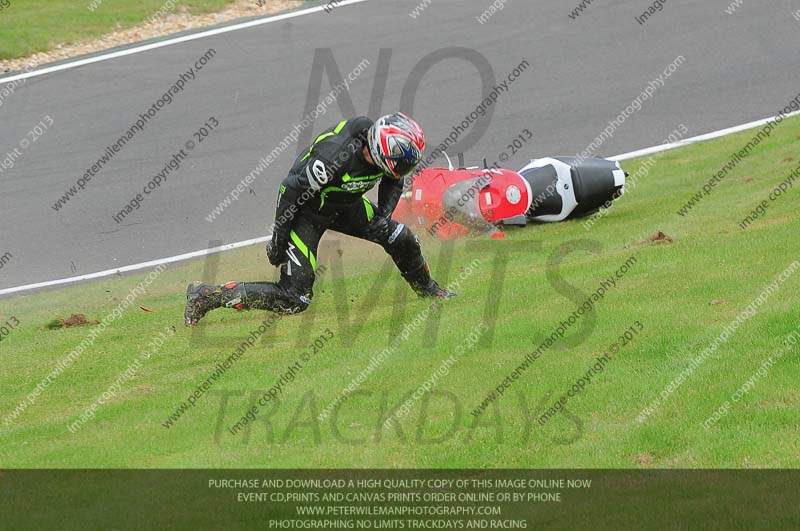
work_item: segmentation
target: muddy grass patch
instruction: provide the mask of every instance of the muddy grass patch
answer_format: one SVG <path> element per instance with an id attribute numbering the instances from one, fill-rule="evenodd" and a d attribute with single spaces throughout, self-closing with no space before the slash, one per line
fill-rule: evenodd
<path id="1" fill-rule="evenodd" d="M 97 320 L 88 320 L 84 314 L 80 313 L 72 314 L 68 317 L 64 318 L 57 318 L 52 320 L 45 325 L 45 328 L 49 330 L 55 330 L 65 328 L 72 328 L 76 327 L 96 325 L 101 322 Z"/>
<path id="2" fill-rule="evenodd" d="M 650 237 L 644 240 L 639 243 L 671 243 L 674 241 L 673 238 L 666 234 L 662 231 L 658 231 L 657 233 Z"/>
<path id="3" fill-rule="evenodd" d="M 635 462 L 639 465 L 646 466 L 653 464 L 656 460 L 656 457 L 651 454 L 645 452 L 645 453 L 638 454 L 635 458 Z"/>

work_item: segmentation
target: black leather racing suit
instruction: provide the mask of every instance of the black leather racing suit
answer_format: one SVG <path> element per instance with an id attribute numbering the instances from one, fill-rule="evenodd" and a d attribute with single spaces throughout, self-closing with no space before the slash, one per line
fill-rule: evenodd
<path id="1" fill-rule="evenodd" d="M 279 189 L 270 261 L 281 264 L 280 282 L 231 283 L 231 288 L 225 290 L 222 301 L 226 306 L 244 309 L 262 309 L 285 313 L 296 313 L 304 310 L 312 300 L 319 242 L 325 231 L 329 229 L 376 243 L 382 246 L 392 258 L 403 276 L 418 293 L 432 281 L 417 238 L 408 227 L 390 219 L 403 190 L 403 180 L 385 175 L 380 168 L 367 162 L 363 154 L 367 131 L 373 122 L 364 116 L 343 121 L 318 136 L 310 148 L 298 156 Z M 373 204 L 364 194 L 379 183 L 378 205 Z"/>

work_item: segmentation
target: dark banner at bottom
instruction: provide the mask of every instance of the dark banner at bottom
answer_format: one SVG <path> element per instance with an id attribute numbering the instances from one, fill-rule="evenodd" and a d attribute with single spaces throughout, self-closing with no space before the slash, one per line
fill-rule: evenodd
<path id="1" fill-rule="evenodd" d="M 530 529 L 800 529 L 800 471 L 761 470 L 274 470 L 0 470 L 0 518 L 3 529 L 116 529 L 250 529 L 283 530 L 390 529 L 475 530 Z"/>

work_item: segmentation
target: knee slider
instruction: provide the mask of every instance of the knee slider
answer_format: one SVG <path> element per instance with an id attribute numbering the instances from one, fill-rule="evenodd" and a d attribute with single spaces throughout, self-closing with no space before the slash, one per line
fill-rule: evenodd
<path id="1" fill-rule="evenodd" d="M 289 300 L 287 304 L 280 304 L 276 312 L 288 315 L 301 313 L 307 310 L 312 301 L 311 295 L 292 295 L 289 296 Z"/>
<path id="2" fill-rule="evenodd" d="M 302 295 L 297 298 L 296 311 L 295 313 L 299 313 L 304 312 L 308 308 L 312 301 L 311 296 Z"/>

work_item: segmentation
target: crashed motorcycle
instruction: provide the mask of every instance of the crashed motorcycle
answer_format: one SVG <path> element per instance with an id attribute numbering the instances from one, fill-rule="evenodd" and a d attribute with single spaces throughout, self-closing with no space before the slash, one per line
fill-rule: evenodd
<path id="1" fill-rule="evenodd" d="M 503 237 L 502 226 L 507 225 L 523 226 L 535 223 L 557 222 L 588 215 L 602 207 L 606 207 L 623 194 L 627 175 L 617 162 L 601 158 L 581 158 L 570 156 L 548 157 L 534 160 L 518 171 L 495 167 L 469 167 L 463 166 L 463 155 L 459 155 L 459 167 L 455 167 L 445 153 L 449 168 L 426 168 L 415 176 L 410 190 L 403 194 L 393 216 L 396 220 L 444 240 L 452 239 L 471 234 L 485 233 L 497 238 Z"/>

